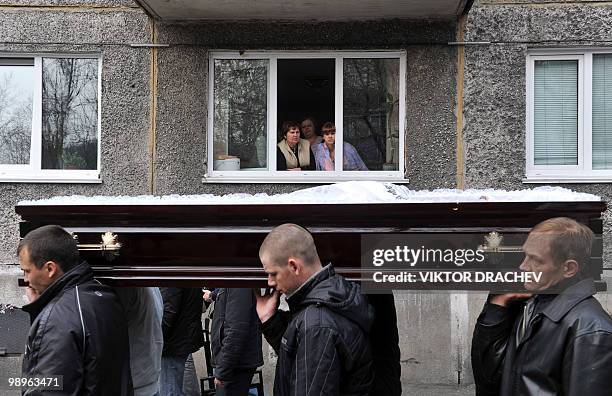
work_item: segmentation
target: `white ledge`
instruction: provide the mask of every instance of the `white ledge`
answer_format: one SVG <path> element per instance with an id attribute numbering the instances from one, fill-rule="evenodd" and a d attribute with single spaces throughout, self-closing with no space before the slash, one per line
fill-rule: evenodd
<path id="1" fill-rule="evenodd" d="M 0 183 L 40 183 L 69 184 L 101 184 L 102 180 L 98 178 L 77 178 L 55 177 L 39 177 L 29 176 L 27 177 L 0 177 Z"/>
<path id="2" fill-rule="evenodd" d="M 264 177 L 232 176 L 214 176 L 204 177 L 202 180 L 203 183 L 207 183 L 262 184 L 331 184 L 340 182 L 355 181 L 368 181 L 391 182 L 395 184 L 408 184 L 410 180 L 402 178 L 380 176 L 382 177 L 374 177 L 370 176 L 366 178 L 346 177 L 339 176 L 327 177 L 301 177 L 298 175 L 291 177 L 276 176 Z"/>
<path id="3" fill-rule="evenodd" d="M 606 183 L 612 183 L 612 177 L 564 177 L 542 176 L 536 177 L 527 177 L 523 178 L 522 183 L 527 184 L 583 184 Z"/>
<path id="4" fill-rule="evenodd" d="M 558 186 L 554 187 L 547 186 L 517 191 L 509 191 L 489 189 L 472 189 L 466 190 L 446 189 L 415 191 L 404 185 L 371 181 L 354 181 L 325 185 L 320 185 L 284 194 L 270 195 L 264 193 L 248 194 L 239 192 L 222 195 L 205 194 L 193 195 L 137 196 L 97 196 L 91 197 L 81 196 L 57 197 L 34 201 L 22 201 L 17 205 L 219 205 L 274 204 L 278 205 L 291 204 L 359 204 L 374 203 L 378 204 L 391 203 L 456 203 L 523 202 L 601 201 L 600 197 L 591 194 L 576 192 Z"/>

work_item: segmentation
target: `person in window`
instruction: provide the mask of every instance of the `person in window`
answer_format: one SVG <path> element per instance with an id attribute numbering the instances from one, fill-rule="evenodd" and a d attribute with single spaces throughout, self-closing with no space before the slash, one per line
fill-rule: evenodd
<path id="1" fill-rule="evenodd" d="M 301 130 L 303 135 L 306 140 L 308 140 L 312 148 L 317 144 L 321 143 L 324 139 L 316 133 L 316 122 L 314 118 L 309 116 L 309 117 L 304 118 L 300 125 Z"/>
<path id="2" fill-rule="evenodd" d="M 310 149 L 310 145 L 308 141 L 300 138 L 300 131 L 299 126 L 296 122 L 290 121 L 285 121 L 282 125 L 281 129 L 283 138 L 277 145 L 277 170 L 287 170 L 291 171 L 310 170 L 315 170 L 315 161 L 313 153 Z"/>
<path id="3" fill-rule="evenodd" d="M 316 170 L 333 171 L 335 168 L 335 139 L 336 129 L 334 124 L 330 122 L 326 122 L 322 127 L 323 137 L 323 142 L 314 146 L 313 150 L 316 164 Z M 367 171 L 368 169 L 356 150 L 351 144 L 344 142 L 343 145 L 343 170 L 348 171 Z"/>

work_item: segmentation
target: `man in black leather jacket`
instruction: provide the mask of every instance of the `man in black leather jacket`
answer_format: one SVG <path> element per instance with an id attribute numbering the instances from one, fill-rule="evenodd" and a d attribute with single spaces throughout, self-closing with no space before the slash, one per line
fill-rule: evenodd
<path id="1" fill-rule="evenodd" d="M 86 262 L 81 262 L 75 241 L 65 230 L 58 226 L 44 226 L 29 233 L 19 244 L 18 255 L 25 279 L 29 284 L 27 293 L 32 302 L 21 308 L 30 314 L 31 322 L 23 363 L 23 375 L 39 377 L 63 376 L 62 389 L 37 390 L 32 388 L 21 391 L 25 395 L 133 395 L 131 380 L 127 323 L 122 306 L 112 289 L 93 280 L 93 271 Z"/>
<path id="2" fill-rule="evenodd" d="M 523 271 L 541 272 L 541 278 L 536 282 L 526 283 L 524 288 L 533 293 L 494 295 L 490 297 L 476 323 L 472 347 L 472 362 L 478 395 L 586 395 L 593 396 L 610 394 L 610 381 L 612 377 L 612 320 L 594 297 L 595 291 L 593 280 L 589 278 L 586 264 L 590 256 L 593 234 L 587 227 L 568 218 L 553 218 L 545 221 L 534 227 L 523 247 L 525 258 L 520 267 Z"/>
<path id="3" fill-rule="evenodd" d="M 272 294 L 257 297 L 257 312 L 262 323 L 262 332 L 278 355 L 274 386 L 274 396 L 329 395 L 368 395 L 373 382 L 373 370 L 368 335 L 373 315 L 371 308 L 362 294 L 359 285 L 347 281 L 335 273 L 330 264 L 322 268 L 313 239 L 309 232 L 295 224 L 284 224 L 271 231 L 265 239 L 260 249 L 259 255 L 268 278 L 268 285 L 276 289 Z M 277 310 L 280 292 L 286 294 L 289 312 Z"/>
<path id="4" fill-rule="evenodd" d="M 212 359 L 212 364 L 214 371 L 217 396 L 247 396 L 255 370 L 263 364 L 261 332 L 259 328 L 259 322 L 256 310 L 256 303 L 255 296 L 251 289 L 228 288 L 215 289 L 216 293 L 211 333 Z"/>

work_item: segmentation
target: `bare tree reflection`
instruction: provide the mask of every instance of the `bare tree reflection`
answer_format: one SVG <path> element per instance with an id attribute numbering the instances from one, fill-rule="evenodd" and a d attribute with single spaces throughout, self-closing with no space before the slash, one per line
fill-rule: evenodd
<path id="1" fill-rule="evenodd" d="M 0 164 L 28 164 L 30 157 L 30 145 L 32 125 L 32 92 L 19 84 L 12 68 L 8 67 L 0 68 Z M 31 69 L 22 68 L 21 74 L 27 74 Z"/>
<path id="2" fill-rule="evenodd" d="M 44 58 L 43 65 L 42 138 L 42 169 L 97 169 L 97 83 L 97 59 Z"/>
<path id="3" fill-rule="evenodd" d="M 266 166 L 265 155 L 265 148 L 267 121 L 267 61 L 259 60 L 215 60 L 214 124 L 214 151 L 215 159 L 227 154 L 239 157 L 241 162 L 241 168 L 262 167 Z M 258 151 L 263 142 L 264 158 Z"/>
<path id="4" fill-rule="evenodd" d="M 397 169 L 398 160 L 399 124 L 398 110 L 399 100 L 399 61 L 395 59 L 344 59 L 344 127 L 343 131 L 345 141 L 353 144 L 370 170 Z"/>

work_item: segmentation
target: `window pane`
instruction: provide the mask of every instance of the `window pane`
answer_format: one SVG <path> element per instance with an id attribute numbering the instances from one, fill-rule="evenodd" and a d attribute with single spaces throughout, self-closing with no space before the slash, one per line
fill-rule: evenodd
<path id="1" fill-rule="evenodd" d="M 344 103 L 343 131 L 344 141 L 344 170 L 398 170 L 399 159 L 401 155 L 399 151 L 399 59 L 344 59 L 343 99 Z"/>
<path id="2" fill-rule="evenodd" d="M 592 118 L 592 169 L 612 169 L 612 55 L 607 54 L 605 55 L 593 55 L 593 79 Z"/>
<path id="3" fill-rule="evenodd" d="M 42 101 L 42 169 L 76 169 L 93 170 L 97 169 L 98 122 L 98 59 L 67 59 L 43 58 L 42 85 L 43 92 Z"/>
<path id="4" fill-rule="evenodd" d="M 267 170 L 267 112 L 268 60 L 227 60 L 216 59 L 214 63 L 214 105 L 213 150 L 214 160 L 213 169 L 222 171 L 239 170 Z"/>
<path id="5" fill-rule="evenodd" d="M 32 127 L 33 83 L 34 79 L 33 60 L 27 59 L 18 63 L 20 65 L 9 65 L 10 61 L 4 58 L 4 62 L 0 63 L 0 164 L 28 164 L 30 160 L 30 150 Z M 30 61 L 31 65 L 23 65 L 24 61 Z"/>
<path id="6" fill-rule="evenodd" d="M 535 61 L 534 96 L 534 155 L 535 165 L 578 165 L 578 60 L 551 60 L 549 61 Z"/>

